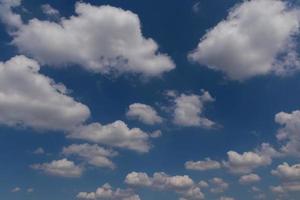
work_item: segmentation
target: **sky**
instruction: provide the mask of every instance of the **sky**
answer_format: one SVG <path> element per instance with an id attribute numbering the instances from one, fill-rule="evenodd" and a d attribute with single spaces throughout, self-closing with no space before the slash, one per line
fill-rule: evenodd
<path id="1" fill-rule="evenodd" d="M 0 199 L 11 200 L 113 200 L 253 200 L 257 199 L 274 200 L 298 200 L 300 193 L 300 82 L 299 36 L 300 20 L 300 2 L 295 0 L 252 0 L 248 1 L 230 0 L 151 0 L 79 0 L 0 0 Z"/>

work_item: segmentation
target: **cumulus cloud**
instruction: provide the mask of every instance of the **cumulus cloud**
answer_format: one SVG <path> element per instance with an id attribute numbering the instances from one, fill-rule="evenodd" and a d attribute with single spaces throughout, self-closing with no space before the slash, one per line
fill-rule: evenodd
<path id="1" fill-rule="evenodd" d="M 117 121 L 110 124 L 104 125 L 99 124 L 101 123 L 94 123 L 76 128 L 69 136 L 69 137 L 73 138 L 86 140 L 92 142 L 111 146 L 116 147 L 128 149 L 143 153 L 148 152 L 150 148 L 149 139 L 149 135 L 138 128 L 129 129 L 127 125 L 122 121 Z"/>
<path id="2" fill-rule="evenodd" d="M 291 166 L 287 163 L 282 163 L 284 164 L 279 165 L 276 170 L 272 170 L 272 174 L 281 178 L 281 179 L 288 180 L 299 180 L 300 182 L 300 164 L 296 164 Z"/>
<path id="3" fill-rule="evenodd" d="M 298 8 L 290 8 L 287 2 L 279 0 L 253 0 L 251 1 L 244 1 L 231 9 L 228 18 L 222 21 L 209 31 L 200 41 L 197 48 L 192 52 L 188 56 L 190 60 L 206 66 L 211 69 L 223 72 L 228 78 L 236 80 L 244 80 L 259 75 L 263 75 L 271 73 L 281 74 L 287 74 L 299 69 L 299 62 L 298 55 L 296 51 L 297 45 L 296 41 L 294 37 L 298 35 L 299 31 L 299 14 L 300 12 Z"/>
<path id="4" fill-rule="evenodd" d="M 230 197 L 223 196 L 219 198 L 221 199 L 219 200 L 234 200 L 234 198 Z"/>
<path id="5" fill-rule="evenodd" d="M 18 27 L 21 27 L 23 22 L 22 21 L 21 16 L 12 12 L 12 8 L 15 7 L 20 6 L 21 4 L 21 0 L 0 0 L 0 20 L 10 28 L 12 28 L 14 29 Z"/>
<path id="6" fill-rule="evenodd" d="M 228 161 L 224 161 L 224 166 L 228 168 L 232 173 L 244 174 L 249 173 L 253 171 L 253 169 L 263 166 L 267 166 L 267 165 L 271 164 L 272 160 L 269 156 L 263 155 L 259 153 L 253 152 L 245 152 L 242 154 L 240 154 L 234 151 L 230 151 L 227 153 L 228 157 Z"/>
<path id="7" fill-rule="evenodd" d="M 157 111 L 152 107 L 151 106 L 139 103 L 134 103 L 129 106 L 129 110 L 127 111 L 126 116 L 131 119 L 135 119 L 140 121 L 146 124 L 152 125 L 157 124 L 162 122 L 162 118 L 158 115 Z"/>
<path id="8" fill-rule="evenodd" d="M 203 161 L 188 161 L 185 163 L 185 167 L 186 169 L 195 170 L 203 171 L 210 170 L 219 169 L 221 168 L 221 164 L 217 161 L 212 160 L 209 158 L 207 158 Z"/>
<path id="9" fill-rule="evenodd" d="M 204 109 L 204 105 L 207 103 L 212 102 L 215 100 L 214 99 L 210 94 L 209 92 L 203 90 L 203 94 L 201 96 L 193 94 L 188 95 L 184 94 L 182 94 L 179 96 L 175 96 L 175 101 L 174 99 L 175 104 L 174 113 L 174 118 L 173 120 L 174 124 L 182 126 L 199 127 L 208 128 L 212 128 L 215 124 L 216 123 L 203 116 Z"/>
<path id="10" fill-rule="evenodd" d="M 40 67 L 37 62 L 24 56 L 16 56 L 5 62 L 0 62 L 0 110 L 1 114 L 0 119 L 0 123 L 9 126 L 22 126 L 45 130 L 61 130 L 65 131 L 70 130 L 82 123 L 89 117 L 90 113 L 88 107 L 76 101 L 72 97 L 68 97 L 67 90 L 64 85 L 55 83 L 53 80 L 46 76 L 39 73 Z"/>
<path id="11" fill-rule="evenodd" d="M 33 153 L 34 154 L 41 155 L 39 154 L 44 154 L 45 152 L 45 150 L 41 147 L 37 148 Z"/>
<path id="12" fill-rule="evenodd" d="M 157 44 L 152 38 L 145 38 L 142 34 L 140 21 L 138 16 L 132 12 L 110 6 L 95 6 L 81 2 L 75 5 L 75 15 L 68 18 L 62 18 L 57 21 L 59 22 L 43 21 L 35 18 L 30 20 L 27 24 L 23 23 L 18 15 L 11 11 L 10 7 L 20 5 L 20 0 L 15 3 L 6 3 L 7 0 L 2 0 L 4 2 L 0 8 L 6 12 L 0 15 L 1 19 L 7 24 L 13 24 L 17 29 L 12 35 L 13 39 L 12 43 L 22 52 L 33 57 L 41 63 L 46 65 L 60 67 L 72 65 L 77 65 L 95 73 L 108 74 L 119 74 L 126 73 L 141 74 L 145 76 L 158 76 L 175 68 L 175 64 L 167 55 L 159 53 Z M 47 6 L 47 11 L 49 14 L 49 6 Z"/>
<path id="13" fill-rule="evenodd" d="M 285 154 L 294 156 L 298 157 L 300 152 L 300 111 L 298 110 L 297 110 L 290 113 L 282 112 L 278 113 L 275 117 L 275 121 L 279 124 L 283 126 L 278 132 L 277 135 L 277 139 L 284 144 L 283 145 L 280 150 Z"/>
<path id="14" fill-rule="evenodd" d="M 244 175 L 240 177 L 239 182 L 239 183 L 244 184 L 249 184 L 253 183 L 258 182 L 261 180 L 260 176 L 259 176 L 256 174 L 255 174 L 251 173 L 253 174 Z"/>
<path id="15" fill-rule="evenodd" d="M 87 200 L 108 200 L 106 199 L 115 200 L 140 200 L 140 197 L 131 190 L 129 189 L 122 189 L 118 188 L 115 190 L 107 183 L 97 189 L 96 192 L 80 192 L 77 196 L 78 199 Z"/>
<path id="16" fill-rule="evenodd" d="M 62 154 L 66 156 L 76 156 L 80 158 L 89 164 L 98 167 L 107 167 L 113 169 L 115 168 L 115 164 L 109 159 L 117 155 L 117 152 L 110 150 L 104 148 L 97 145 L 83 144 L 73 144 L 71 145 L 63 148 Z"/>
<path id="17" fill-rule="evenodd" d="M 300 192 L 300 164 L 290 165 L 288 163 L 285 163 L 278 165 L 276 169 L 271 171 L 271 174 L 280 178 L 282 183 L 281 184 L 281 185 L 269 187 L 273 193 L 281 194 L 282 193 L 296 192 Z"/>
<path id="18" fill-rule="evenodd" d="M 209 181 L 211 183 L 212 187 L 210 190 L 212 193 L 222 193 L 229 188 L 229 184 L 222 179 L 222 178 L 215 177 L 213 178 Z"/>
<path id="19" fill-rule="evenodd" d="M 83 168 L 79 166 L 78 166 L 72 161 L 70 161 L 66 159 L 63 159 L 59 160 L 55 160 L 49 163 L 37 164 L 31 165 L 31 168 L 37 170 L 39 170 L 49 175 L 64 177 L 72 178 L 76 178 L 81 176 L 83 171 Z"/>
<path id="20" fill-rule="evenodd" d="M 158 172 L 154 173 L 152 177 L 148 176 L 146 173 L 136 172 L 132 172 L 127 175 L 125 179 L 125 183 L 132 186 L 139 187 L 146 187 L 159 190 L 168 190 L 175 191 L 176 193 L 181 195 L 183 197 L 180 199 L 184 199 L 197 200 L 204 199 L 204 195 L 201 191 L 201 190 L 194 182 L 190 177 L 186 175 L 182 176 L 170 176 L 162 172 Z"/>

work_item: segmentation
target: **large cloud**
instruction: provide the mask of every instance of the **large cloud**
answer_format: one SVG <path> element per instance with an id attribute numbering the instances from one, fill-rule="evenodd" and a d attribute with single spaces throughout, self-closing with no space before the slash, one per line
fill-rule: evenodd
<path id="1" fill-rule="evenodd" d="M 129 189 L 122 189 L 118 188 L 115 190 L 107 183 L 97 189 L 96 192 L 80 192 L 77 196 L 78 199 L 87 200 L 109 200 L 107 199 L 114 200 L 140 200 L 139 196 Z"/>
<path id="2" fill-rule="evenodd" d="M 74 178 L 80 177 L 82 175 L 83 169 L 82 167 L 78 166 L 72 161 L 70 161 L 66 159 L 63 159 L 59 160 L 55 160 L 49 163 L 37 164 L 35 164 L 31 166 L 33 169 L 42 171 L 45 173 L 50 175 L 63 177 Z"/>
<path id="3" fill-rule="evenodd" d="M 109 6 L 95 6 L 85 3 L 77 3 L 75 7 L 75 15 L 68 18 L 61 18 L 58 23 L 49 21 L 42 21 L 35 18 L 31 20 L 26 24 L 20 22 L 19 15 L 13 13 L 9 8 L 20 4 L 14 3 L 7 3 L 6 0 L 2 0 L 1 8 L 13 16 L 0 15 L 5 23 L 13 25 L 17 30 L 12 34 L 13 38 L 13 44 L 18 47 L 20 51 L 33 57 L 43 64 L 60 67 L 67 65 L 78 65 L 90 71 L 105 74 L 114 72 L 118 74 L 123 73 L 129 73 L 142 74 L 146 76 L 155 76 L 160 75 L 164 72 L 172 70 L 175 66 L 172 60 L 166 55 L 158 53 L 158 45 L 150 38 L 144 38 L 142 34 L 140 21 L 137 15 L 129 11 Z"/>
<path id="4" fill-rule="evenodd" d="M 82 123 L 89 117 L 90 113 L 89 109 L 84 105 L 67 96 L 67 91 L 63 84 L 57 84 L 51 79 L 39 73 L 40 67 L 36 61 L 27 58 L 23 56 L 16 56 L 5 62 L 0 62 L 0 123 L 11 126 L 19 125 L 38 129 L 53 130 L 69 130 Z"/>
<path id="5" fill-rule="evenodd" d="M 132 150 L 143 153 L 148 152 L 150 148 L 149 139 L 149 135 L 138 128 L 129 129 L 127 125 L 122 121 L 117 121 L 111 124 L 103 125 L 99 123 L 95 123 L 88 125 L 79 127 L 72 132 L 68 137 L 86 140 L 92 142 L 108 145 L 115 147 L 123 148 Z"/>
<path id="6" fill-rule="evenodd" d="M 290 9 L 287 2 L 276 0 L 253 0 L 251 1 L 245 1 L 231 10 L 226 20 L 222 21 L 212 29 L 203 37 L 195 50 L 189 54 L 189 59 L 207 66 L 212 69 L 224 72 L 229 79 L 242 80 L 247 79 L 257 75 L 262 75 L 274 72 L 278 74 L 284 74 L 294 70 L 300 66 L 297 53 L 295 52 L 296 46 L 295 41 L 293 37 L 299 33 L 299 9 Z"/>

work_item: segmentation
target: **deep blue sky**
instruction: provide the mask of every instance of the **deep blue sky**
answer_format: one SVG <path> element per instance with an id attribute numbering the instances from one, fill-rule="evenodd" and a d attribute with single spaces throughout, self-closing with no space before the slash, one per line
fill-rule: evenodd
<path id="1" fill-rule="evenodd" d="M 140 154 L 127 150 L 117 149 L 120 155 L 112 159 L 117 166 L 116 170 L 111 170 L 103 168 L 93 168 L 86 170 L 80 178 L 65 178 L 46 175 L 30 168 L 30 164 L 48 162 L 62 158 L 60 154 L 62 147 L 79 141 L 66 138 L 62 132 L 38 132 L 29 128 L 19 128 L 2 125 L 0 129 L 0 199 L 11 200 L 68 200 L 75 199 L 76 194 L 81 191 L 94 191 L 98 187 L 107 182 L 116 187 L 126 188 L 124 181 L 125 176 L 132 171 L 141 171 L 150 174 L 161 171 L 165 172 L 171 175 L 180 175 L 187 174 L 196 181 L 207 180 L 213 177 L 221 177 L 232 185 L 224 195 L 246 200 L 253 199 L 253 194 L 249 192 L 250 188 L 238 184 L 238 176 L 232 175 L 224 170 L 203 172 L 185 170 L 184 163 L 189 160 L 202 160 L 208 157 L 218 161 L 226 160 L 226 154 L 230 149 L 239 152 L 251 151 L 265 142 L 278 146 L 275 135 L 279 126 L 273 121 L 276 113 L 283 111 L 288 113 L 299 108 L 300 96 L 300 72 L 286 77 L 280 77 L 273 75 L 259 76 L 243 82 L 227 80 L 221 73 L 188 61 L 187 54 L 196 47 L 203 35 L 227 16 L 228 10 L 241 1 L 231 0 L 201 0 L 197 12 L 193 11 L 193 6 L 199 1 L 187 0 L 150 0 L 92 0 L 86 1 L 94 5 L 108 5 L 132 11 L 138 15 L 142 25 L 142 30 L 144 37 L 151 37 L 159 46 L 159 51 L 168 54 L 176 64 L 176 68 L 161 77 L 143 81 L 141 77 L 129 75 L 116 78 L 99 74 L 91 73 L 79 67 L 69 67 L 61 69 L 57 69 L 46 66 L 41 69 L 42 73 L 63 84 L 72 91 L 71 96 L 89 107 L 91 111 L 89 122 L 111 123 L 117 120 L 123 120 L 131 127 L 138 127 L 145 131 L 162 130 L 162 136 L 152 141 L 153 147 L 148 154 Z M 164 92 L 168 90 L 175 90 L 179 93 L 188 93 L 201 94 L 201 89 L 207 90 L 217 100 L 205 106 L 205 116 L 221 125 L 216 129 L 207 129 L 199 127 L 183 127 L 177 126 L 168 121 L 156 126 L 148 126 L 136 121 L 127 119 L 125 114 L 130 104 L 138 102 L 151 105 L 166 119 L 172 119 L 171 114 L 162 111 L 160 105 L 168 105 Z M 67 17 L 73 15 L 75 1 L 71 0 L 24 0 L 22 5 L 30 12 L 24 15 L 24 20 L 33 18 L 46 19 L 40 8 L 42 4 L 49 4 L 60 11 L 61 16 Z M 13 39 L 7 32 L 5 26 L 0 24 L 0 60 L 5 61 L 18 54 L 17 48 L 8 43 Z M 270 169 L 274 169 L 283 160 L 275 160 L 271 166 L 256 170 L 264 180 L 256 185 L 267 191 L 270 184 L 275 185 L 279 183 L 277 178 L 270 175 Z M 179 196 L 171 192 L 159 192 L 149 189 L 135 190 L 143 200 L 156 200 L 174 199 Z M 41 146 L 49 155 L 36 155 L 31 152 Z M 206 199 L 217 199 L 218 195 L 211 194 L 207 192 Z M 16 187 L 20 187 L 22 191 L 14 193 L 10 191 Z M 29 194 L 25 192 L 26 188 L 34 188 L 34 192 Z M 290 164 L 295 164 L 296 160 L 292 159 Z"/>

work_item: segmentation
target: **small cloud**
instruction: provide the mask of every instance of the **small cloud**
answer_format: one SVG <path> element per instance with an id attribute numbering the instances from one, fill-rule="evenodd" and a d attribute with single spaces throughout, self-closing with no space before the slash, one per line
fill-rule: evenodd
<path id="1" fill-rule="evenodd" d="M 21 188 L 20 187 L 16 187 L 10 191 L 13 193 L 20 192 L 21 190 Z"/>
<path id="2" fill-rule="evenodd" d="M 36 149 L 33 153 L 34 154 L 44 154 L 45 152 L 43 148 L 40 147 Z"/>

